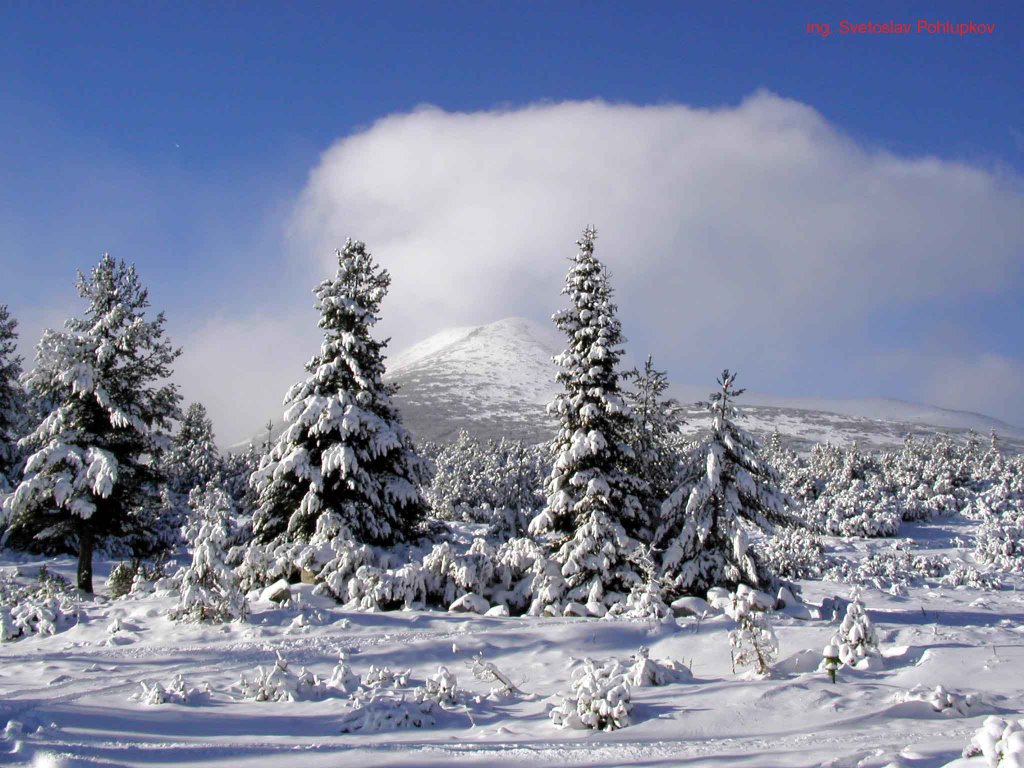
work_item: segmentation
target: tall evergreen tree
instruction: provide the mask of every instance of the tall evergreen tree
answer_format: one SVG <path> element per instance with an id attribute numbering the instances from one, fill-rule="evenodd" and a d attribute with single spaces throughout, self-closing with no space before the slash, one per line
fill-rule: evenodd
<path id="1" fill-rule="evenodd" d="M 642 581 L 634 559 L 639 547 L 634 537 L 646 522 L 641 500 L 646 485 L 630 472 L 636 458 L 628 442 L 633 417 L 621 393 L 618 366 L 624 341 L 606 270 L 594 255 L 595 229 L 587 228 L 578 244 L 579 250 L 570 267 L 562 293 L 569 297 L 570 306 L 552 316 L 557 327 L 567 335 L 568 348 L 554 359 L 560 370 L 556 378 L 564 389 L 547 410 L 559 420 L 559 431 L 552 445 L 554 465 L 545 485 L 547 505 L 530 524 L 530 533 L 551 535 L 570 599 L 612 605 Z"/>
<path id="2" fill-rule="evenodd" d="M 383 350 L 387 342 L 374 340 L 370 334 L 391 281 L 387 271 L 377 266 L 362 242 L 348 241 L 338 255 L 339 266 L 335 277 L 320 284 L 314 291 L 324 337 L 320 352 L 305 366 L 310 376 L 292 387 L 285 397 L 287 426 L 252 477 L 260 500 L 254 520 L 254 532 L 262 542 L 308 542 L 321 516 L 329 513 L 359 542 L 385 545 L 408 538 L 427 510 L 418 488 L 426 485 L 428 466 L 419 456 L 391 398 L 396 388 L 381 381 L 385 371 Z"/>
<path id="3" fill-rule="evenodd" d="M 732 402 L 745 391 L 734 388 L 735 374 L 725 370 L 718 380 L 720 387 L 704 405 L 712 417 L 711 433 L 706 444 L 704 470 L 683 481 L 662 506 L 662 521 L 654 538 L 661 552 L 661 573 L 670 594 L 699 594 L 714 586 L 745 584 L 757 586 L 762 575 L 756 554 L 750 546 L 750 534 L 756 530 L 771 531 L 775 524 L 799 524 L 787 509 L 787 499 L 779 489 L 779 479 L 774 469 L 758 455 L 758 447 L 753 437 L 734 423 L 737 412 Z"/>
<path id="4" fill-rule="evenodd" d="M 175 493 L 187 495 L 194 489 L 203 487 L 219 473 L 221 468 L 221 458 L 214 439 L 213 426 L 206 409 L 201 403 L 195 402 L 190 405 L 166 455 L 165 463 L 169 485 Z"/>
<path id="5" fill-rule="evenodd" d="M 0 494 L 8 492 L 16 483 L 21 466 L 22 454 L 17 442 L 25 430 L 28 415 L 26 393 L 20 382 L 22 358 L 16 354 L 17 338 L 17 322 L 9 313 L 7 305 L 0 305 Z"/>
<path id="6" fill-rule="evenodd" d="M 151 521 L 159 502 L 159 454 L 167 445 L 171 420 L 179 416 L 179 396 L 174 385 L 167 383 L 173 362 L 180 353 L 164 337 L 164 314 L 147 321 L 148 295 L 133 267 L 106 255 L 88 277 L 79 272 L 78 292 L 89 304 L 84 317 L 67 320 L 65 332 L 47 330 L 38 346 L 35 369 L 24 378 L 33 395 L 53 407 L 23 443 L 30 449 L 22 481 L 7 501 L 11 530 L 31 529 L 37 538 L 64 540 L 78 555 L 78 587 L 92 593 L 92 558 L 95 541 L 138 534 Z"/>

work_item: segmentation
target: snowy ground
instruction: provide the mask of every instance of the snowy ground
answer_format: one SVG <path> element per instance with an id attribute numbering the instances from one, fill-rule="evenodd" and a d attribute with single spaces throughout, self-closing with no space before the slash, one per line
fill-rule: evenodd
<path id="1" fill-rule="evenodd" d="M 772 680 L 750 679 L 731 671 L 727 634 L 734 622 L 723 616 L 679 619 L 665 624 L 577 619 L 486 618 L 430 612 L 356 613 L 321 607 L 322 624 L 295 628 L 298 610 L 257 602 L 248 623 L 213 626 L 177 625 L 164 617 L 175 599 L 169 595 L 111 600 L 101 597 L 82 605 L 80 623 L 56 635 L 0 644 L 0 754 L 0 764 L 132 766 L 190 765 L 279 766 L 300 759 L 303 768 L 322 766 L 520 765 L 911 766 L 941 766 L 956 760 L 987 714 L 1016 715 L 1024 712 L 1024 593 L 1019 580 L 999 592 L 917 586 L 898 598 L 870 588 L 863 593 L 884 653 L 877 670 L 842 670 L 835 686 L 816 667 L 836 624 L 776 614 L 781 653 Z M 296 672 L 303 665 L 326 679 L 342 651 L 348 651 L 354 671 L 363 675 L 371 664 L 412 670 L 412 685 L 447 664 L 464 690 L 461 701 L 426 728 L 354 735 L 339 732 L 350 707 L 347 698 L 271 703 L 239 700 L 238 677 L 273 663 L 278 650 Z M 633 725 L 611 733 L 558 730 L 545 714 L 565 689 L 572 664 L 583 657 L 628 659 L 642 645 L 650 646 L 652 658 L 674 658 L 692 665 L 695 681 L 634 690 Z M 180 672 L 191 687 L 209 683 L 212 693 L 192 704 L 146 705 L 130 698 L 145 680 L 166 682 Z M 939 714 L 927 702 L 900 700 L 914 686 L 940 686 L 981 697 L 966 715 Z M 971 535 L 966 521 L 903 527 L 926 550 L 958 556 L 950 540 Z M 488 684 L 474 679 L 467 664 L 478 653 L 509 674 L 525 695 L 487 698 Z M 803 598 L 809 606 L 849 591 L 846 585 L 805 581 Z M 42 560 L 6 561 L 4 566 L 32 577 Z M 72 565 L 67 559 L 45 563 L 70 576 Z M 857 547 L 890 547 L 892 541 L 876 540 Z M 121 631 L 108 631 L 115 618 L 121 620 Z M 958 765 L 983 765 L 979 758 Z"/>

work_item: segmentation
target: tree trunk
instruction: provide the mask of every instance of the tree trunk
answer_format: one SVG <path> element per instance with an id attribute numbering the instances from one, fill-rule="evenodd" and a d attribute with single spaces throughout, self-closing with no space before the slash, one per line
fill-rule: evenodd
<path id="1" fill-rule="evenodd" d="M 92 562 L 93 558 L 94 534 L 90 521 L 84 519 L 79 522 L 78 538 L 79 542 L 79 556 L 78 561 L 77 584 L 79 589 L 89 594 L 93 594 L 93 569 Z"/>

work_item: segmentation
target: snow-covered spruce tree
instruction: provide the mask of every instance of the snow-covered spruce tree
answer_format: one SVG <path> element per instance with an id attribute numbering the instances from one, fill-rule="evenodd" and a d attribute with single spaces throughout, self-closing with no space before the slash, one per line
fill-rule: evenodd
<path id="1" fill-rule="evenodd" d="M 16 354 L 17 334 L 17 321 L 11 317 L 6 305 L 0 305 L 0 494 L 6 493 L 16 484 L 21 468 L 22 454 L 17 442 L 26 428 L 27 416 L 27 396 L 20 382 L 22 358 Z"/>
<path id="2" fill-rule="evenodd" d="M 631 473 L 636 457 L 628 443 L 633 417 L 621 394 L 618 366 L 623 338 L 606 270 L 594 255 L 595 229 L 585 229 L 562 291 L 570 299 L 570 307 L 552 316 L 557 327 L 567 335 L 568 348 L 554 359 L 560 370 L 556 379 L 564 388 L 547 410 L 559 420 L 559 431 L 552 444 L 554 465 L 545 485 L 547 504 L 529 525 L 533 536 L 549 534 L 571 600 L 611 605 L 621 601 L 642 580 L 632 559 L 638 548 L 636 537 L 647 525 L 641 500 L 646 490 L 646 483 Z M 536 613 L 544 607 L 539 600 L 530 610 Z"/>
<path id="3" fill-rule="evenodd" d="M 672 492 L 676 466 L 681 456 L 683 442 L 678 429 L 684 423 L 678 415 L 680 408 L 677 400 L 663 397 L 669 385 L 667 374 L 654 368 L 652 357 L 648 356 L 643 369 L 634 369 L 626 375 L 633 385 L 623 393 L 634 416 L 631 425 L 630 441 L 635 454 L 635 471 L 648 485 L 643 501 L 648 517 L 655 520 L 661 502 Z"/>
<path id="4" fill-rule="evenodd" d="M 78 587 L 92 593 L 92 555 L 96 542 L 125 537 L 140 549 L 159 505 L 160 463 L 155 459 L 167 446 L 171 420 L 180 416 L 177 388 L 168 382 L 172 363 L 180 353 L 164 336 L 164 314 L 147 321 L 148 295 L 133 266 L 105 255 L 89 276 L 79 273 L 78 290 L 89 305 L 84 317 L 67 320 L 64 332 L 47 330 L 38 346 L 35 369 L 24 378 L 32 395 L 53 408 L 21 443 L 30 451 L 22 480 L 6 504 L 12 530 L 29 529 L 39 538 L 63 540 L 78 556 Z"/>
<path id="5" fill-rule="evenodd" d="M 744 391 L 733 387 L 736 375 L 725 370 L 719 380 L 720 390 L 712 394 L 710 402 L 704 403 L 712 418 L 711 433 L 706 443 L 703 474 L 684 480 L 662 505 L 662 520 L 654 539 L 661 552 L 661 575 L 671 595 L 703 594 L 712 586 L 758 585 L 764 571 L 756 552 L 750 548 L 749 534 L 755 529 L 770 533 L 776 524 L 797 525 L 798 521 L 787 509 L 787 498 L 778 488 L 779 480 L 774 470 L 759 457 L 754 437 L 734 424 L 737 413 L 732 402 Z"/>
<path id="6" fill-rule="evenodd" d="M 870 620 L 858 589 L 854 589 L 844 617 L 837 634 L 832 640 L 832 644 L 838 647 L 840 661 L 849 666 L 855 666 L 866 658 L 879 653 L 878 639 L 873 624 Z"/>
<path id="7" fill-rule="evenodd" d="M 187 495 L 194 489 L 203 487 L 221 471 L 221 461 L 219 452 L 214 440 L 213 426 L 206 409 L 201 403 L 196 402 L 189 406 L 177 432 L 173 438 L 170 450 L 165 455 L 165 464 L 169 487 L 176 493 Z"/>
<path id="8" fill-rule="evenodd" d="M 222 622 L 244 619 L 247 613 L 247 604 L 237 576 L 225 562 L 224 557 L 232 537 L 233 507 L 230 497 L 214 483 L 210 482 L 206 486 L 193 489 L 187 500 L 193 513 L 184 534 L 192 552 L 192 563 L 180 573 L 179 605 L 171 612 L 171 618 L 182 621 L 205 622 Z"/>
<path id="9" fill-rule="evenodd" d="M 339 267 L 334 278 L 322 282 L 314 291 L 324 337 L 320 352 L 305 365 L 310 377 L 292 387 L 285 397 L 287 426 L 252 477 L 259 499 L 254 519 L 254 535 L 262 542 L 299 543 L 308 541 L 317 529 L 317 520 L 327 512 L 358 542 L 383 545 L 407 539 L 427 510 L 419 489 L 426 484 L 428 467 L 417 453 L 392 400 L 394 387 L 381 381 L 385 370 L 382 352 L 387 342 L 374 340 L 370 334 L 391 279 L 388 271 L 377 266 L 363 243 L 349 240 L 338 254 Z"/>

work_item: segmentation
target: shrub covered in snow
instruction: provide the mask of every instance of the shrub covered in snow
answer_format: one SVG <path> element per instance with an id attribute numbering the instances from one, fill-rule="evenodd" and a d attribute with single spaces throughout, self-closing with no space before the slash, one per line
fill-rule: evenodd
<path id="1" fill-rule="evenodd" d="M 475 679 L 492 684 L 490 695 L 495 696 L 502 696 L 522 693 L 507 674 L 500 669 L 494 663 L 484 659 L 482 655 L 478 652 L 468 664 Z"/>
<path id="2" fill-rule="evenodd" d="M 909 691 L 898 694 L 895 699 L 902 702 L 913 701 L 922 701 L 927 703 L 938 713 L 948 716 L 969 716 L 976 713 L 973 710 L 978 700 L 974 694 L 965 694 L 947 690 L 943 685 L 938 685 L 931 689 L 921 685 L 917 685 Z"/>
<path id="3" fill-rule="evenodd" d="M 636 586 L 630 593 L 624 603 L 617 603 L 610 608 L 605 615 L 606 619 L 617 618 L 637 619 L 653 621 L 670 621 L 674 618 L 672 610 L 663 598 L 659 586 L 653 579 L 645 579 L 644 583 Z M 593 605 L 587 605 L 591 613 L 596 613 Z"/>
<path id="4" fill-rule="evenodd" d="M 361 686 L 361 680 L 358 674 L 353 671 L 350 665 L 347 652 L 342 652 L 336 665 L 332 672 L 331 676 L 326 683 L 326 687 L 333 690 L 341 693 L 351 695 Z"/>
<path id="5" fill-rule="evenodd" d="M 828 675 L 832 683 L 836 683 L 836 678 L 837 672 L 842 664 L 839 654 L 839 649 L 835 643 L 830 643 L 822 650 L 822 667 Z"/>
<path id="6" fill-rule="evenodd" d="M 134 580 L 139 568 L 138 561 L 131 561 L 129 562 L 121 562 L 112 569 L 106 583 L 110 596 L 115 599 L 126 596 L 130 593 Z"/>
<path id="7" fill-rule="evenodd" d="M 407 686 L 410 676 L 411 670 L 407 669 L 403 671 L 393 671 L 387 666 L 381 666 L 371 665 L 363 677 L 363 686 L 370 688 L 398 688 Z"/>
<path id="8" fill-rule="evenodd" d="M 990 768 L 1024 768 L 1024 719 L 1016 720 L 992 716 L 988 716 L 982 726 L 972 738 L 970 745 L 963 752 L 964 757 L 982 756 Z"/>
<path id="9" fill-rule="evenodd" d="M 751 667 L 756 675 L 766 676 L 770 673 L 770 669 L 778 654 L 778 640 L 769 620 L 767 611 L 757 598 L 757 592 L 741 584 L 736 593 L 731 594 L 726 613 L 737 622 L 738 626 L 729 633 L 733 671 L 738 667 Z"/>
<path id="10" fill-rule="evenodd" d="M 418 697 L 409 692 L 402 692 L 380 687 L 358 691 L 351 699 L 351 710 L 341 718 L 340 732 L 345 733 L 376 733 L 432 726 L 435 722 L 434 712 L 437 708 L 436 702 L 428 697 Z"/>
<path id="11" fill-rule="evenodd" d="M 629 714 L 632 708 L 630 686 L 626 680 L 626 675 L 619 661 L 612 659 L 598 665 L 588 658 L 572 672 L 569 692 L 563 695 L 563 701 L 548 713 L 554 725 L 562 728 L 612 730 L 622 728 L 630 724 Z"/>
<path id="12" fill-rule="evenodd" d="M 268 667 L 259 666 L 252 677 L 241 676 L 238 687 L 242 698 L 259 702 L 313 700 L 322 698 L 328 693 L 327 686 L 317 676 L 303 668 L 298 675 L 289 670 L 287 663 L 278 651 L 275 663 Z"/>
<path id="13" fill-rule="evenodd" d="M 903 594 L 908 586 L 926 581 L 933 581 L 941 585 L 951 587 L 966 586 L 982 589 L 998 588 L 1001 582 L 998 578 L 958 559 L 952 559 L 944 555 L 917 555 L 902 548 L 895 548 L 890 550 L 873 552 L 857 561 L 835 556 L 828 559 L 823 575 L 824 579 L 854 585 L 873 586 L 877 589 L 895 594 Z"/>
<path id="14" fill-rule="evenodd" d="M 453 705 L 457 703 L 459 695 L 458 683 L 455 675 L 445 666 L 441 664 L 435 674 L 427 677 L 419 695 L 420 698 L 428 698 L 441 705 Z"/>
<path id="15" fill-rule="evenodd" d="M 789 527 L 777 529 L 773 535 L 764 538 L 760 543 L 758 551 L 761 564 L 766 572 L 785 579 L 803 579 L 820 578 L 826 566 L 827 560 L 824 546 L 819 536 L 812 532 L 802 528 Z"/>
<path id="16" fill-rule="evenodd" d="M 35 634 L 52 635 L 67 628 L 78 619 L 78 604 L 77 595 L 66 581 L 41 569 L 37 585 L 20 584 L 5 571 L 0 573 L 0 641 L 8 641 Z"/>

